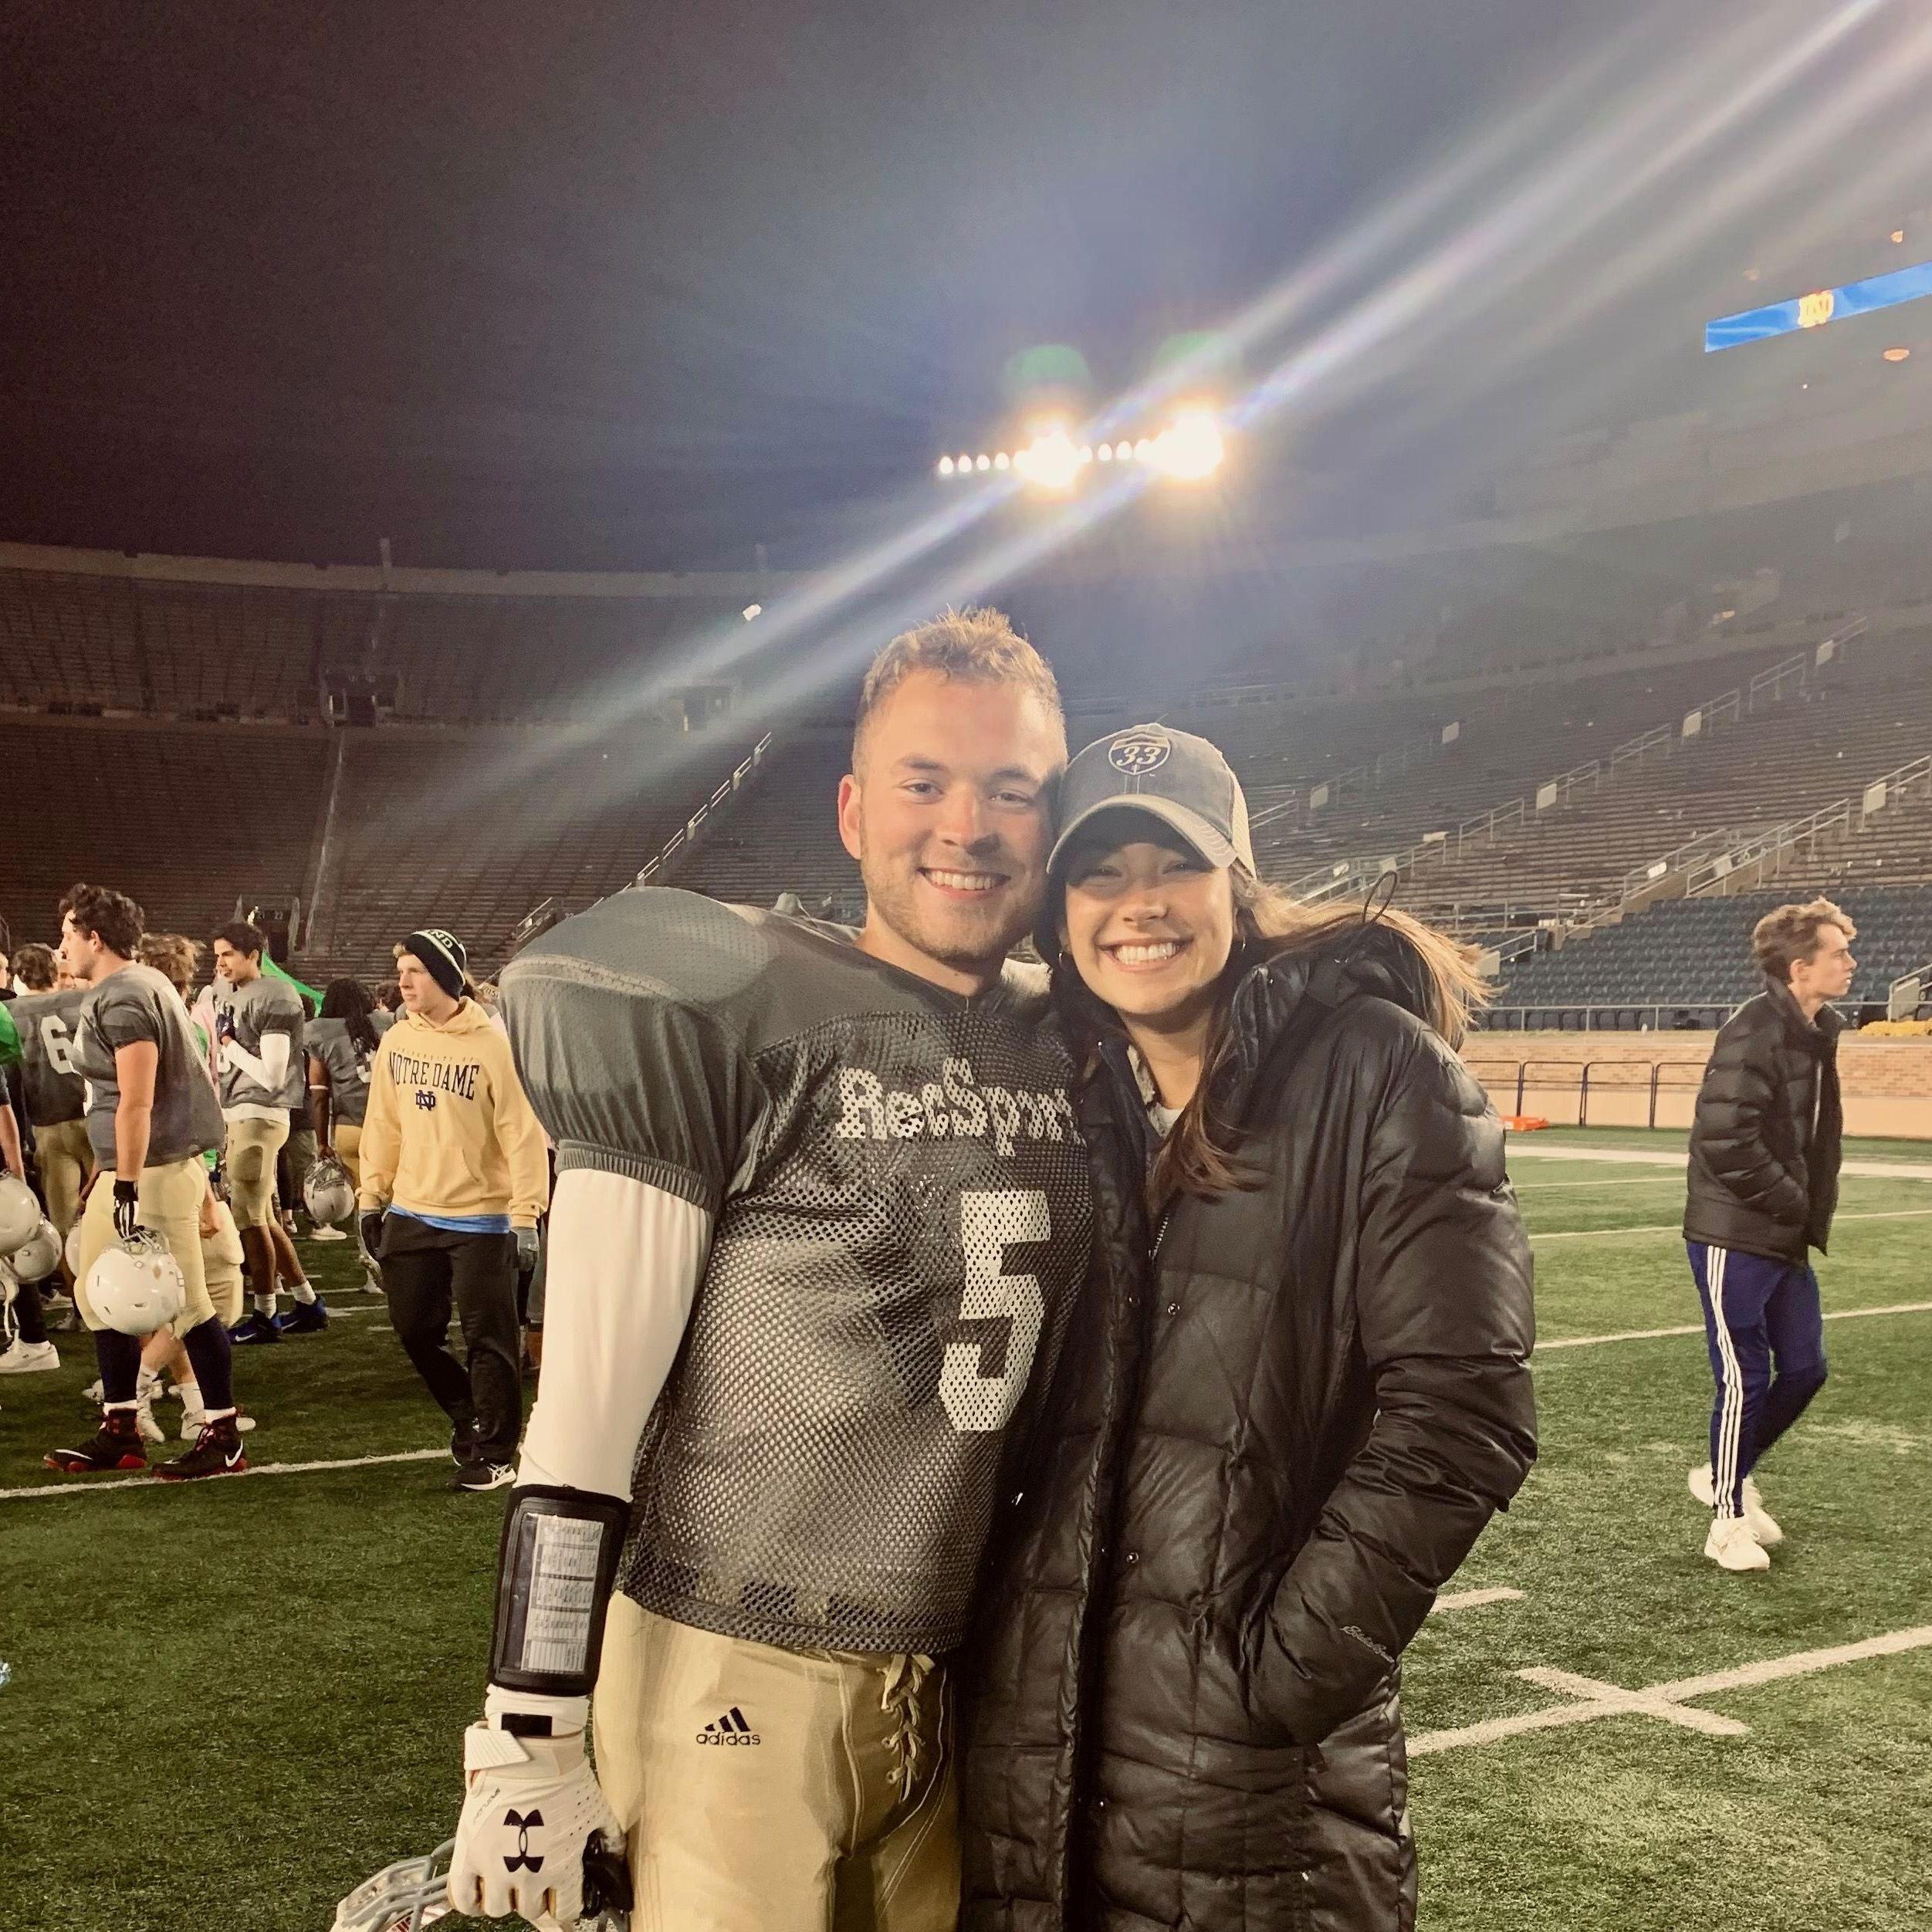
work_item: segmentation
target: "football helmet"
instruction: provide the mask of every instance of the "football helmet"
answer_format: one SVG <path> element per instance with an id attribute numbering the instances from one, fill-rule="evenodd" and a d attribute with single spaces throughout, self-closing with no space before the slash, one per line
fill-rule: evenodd
<path id="1" fill-rule="evenodd" d="M 452 1910 L 447 1894 L 448 1873 L 455 1843 L 452 1838 L 426 1856 L 398 1861 L 374 1874 L 340 1902 L 330 1932 L 418 1932 L 447 1916 Z M 627 1906 L 606 1901 L 629 1897 L 628 1874 L 620 1856 L 605 1852 L 601 1839 L 594 1839 L 585 1853 L 585 1915 L 575 1922 L 579 1932 L 628 1932 L 630 1914 Z"/>
<path id="2" fill-rule="evenodd" d="M 65 1247 L 65 1257 L 69 1271 L 77 1278 L 80 1272 L 80 1260 L 82 1251 L 82 1221 L 77 1217 L 67 1236 Z"/>
<path id="3" fill-rule="evenodd" d="M 130 1336 L 144 1337 L 178 1319 L 186 1305 L 185 1284 L 181 1270 L 161 1235 L 142 1227 L 128 1240 L 110 1244 L 96 1260 L 86 1277 L 86 1293 L 94 1313 L 109 1328 Z"/>
<path id="4" fill-rule="evenodd" d="M 346 1166 L 333 1155 L 325 1155 L 317 1160 L 303 1185 L 304 1203 L 312 1220 L 318 1227 L 339 1224 L 353 1214 L 356 1206 L 355 1191 Z"/>
<path id="5" fill-rule="evenodd" d="M 9 1172 L 0 1172 L 0 1255 L 9 1255 L 33 1237 L 42 1218 L 39 1203 L 24 1180 Z"/>
<path id="6" fill-rule="evenodd" d="M 56 1272 L 63 1252 L 60 1239 L 52 1223 L 43 1218 L 33 1233 L 6 1258 L 12 1271 L 20 1283 L 37 1283 Z"/>
<path id="7" fill-rule="evenodd" d="M 16 1298 L 19 1284 L 7 1259 L 0 1257 L 0 1308 L 11 1309 Z M 0 1334 L 7 1333 L 7 1330 L 0 1330 Z"/>

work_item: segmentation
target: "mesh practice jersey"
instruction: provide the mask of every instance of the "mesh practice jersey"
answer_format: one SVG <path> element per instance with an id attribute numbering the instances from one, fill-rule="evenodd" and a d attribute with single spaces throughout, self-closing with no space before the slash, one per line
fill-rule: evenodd
<path id="1" fill-rule="evenodd" d="M 224 1056 L 218 1077 L 222 1110 L 245 1108 L 261 1111 L 306 1107 L 306 1079 L 304 1054 L 305 1008 L 293 985 L 264 973 L 243 986 L 235 987 L 218 976 L 213 988 L 217 1042 L 232 1042 L 252 1057 L 262 1058 L 266 1037 L 279 1034 L 289 1040 L 289 1064 L 278 1084 L 266 1087 L 246 1066 L 228 1064 Z"/>
<path id="2" fill-rule="evenodd" d="M 366 1118 L 373 1050 L 364 1051 L 350 1037 L 347 1022 L 339 1018 L 307 1021 L 303 1039 L 306 1052 L 323 1062 L 329 1077 L 331 1119 L 340 1124 L 361 1126 Z"/>
<path id="3" fill-rule="evenodd" d="M 666 889 L 624 892 L 536 939 L 502 974 L 503 1007 L 522 1080 L 566 1169 L 582 1166 L 622 1173 L 691 1199 L 715 1216 L 712 1244 L 680 1355 L 646 1430 L 634 1474 L 633 1524 L 619 1586 L 647 1609 L 695 1626 L 790 1647 L 939 1653 L 959 1644 L 1007 1458 L 1050 1377 L 1090 1248 L 1088 1163 L 1067 1092 L 1070 1068 L 1037 974 L 1018 967 L 983 996 L 953 995 L 858 950 L 849 932 Z"/>
<path id="4" fill-rule="evenodd" d="M 86 1110 L 85 1081 L 73 1062 L 74 1036 L 86 989 L 72 989 L 19 996 L 8 1007 L 19 1036 L 21 1062 L 20 1088 L 29 1121 L 38 1128 L 83 1118 Z"/>

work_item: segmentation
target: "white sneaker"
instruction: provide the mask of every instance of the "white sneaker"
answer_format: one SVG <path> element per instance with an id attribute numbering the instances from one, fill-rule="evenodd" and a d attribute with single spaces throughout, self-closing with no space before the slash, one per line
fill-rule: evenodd
<path id="1" fill-rule="evenodd" d="M 1739 1572 L 1768 1570 L 1771 1566 L 1770 1556 L 1753 1536 L 1746 1518 L 1714 1518 L 1704 1548 L 1704 1555 L 1727 1571 Z"/>
<path id="2" fill-rule="evenodd" d="M 60 1366 L 56 1346 L 50 1342 L 31 1343 L 16 1338 L 13 1344 L 0 1354 L 0 1373 L 12 1374 L 56 1370 Z"/>
<path id="3" fill-rule="evenodd" d="M 1765 1549 L 1775 1547 L 1784 1540 L 1784 1531 L 1764 1508 L 1760 1490 L 1752 1478 L 1745 1477 L 1742 1487 L 1745 1520 L 1749 1524 L 1754 1538 Z M 1693 1497 L 1709 1509 L 1715 1507 L 1714 1487 L 1710 1466 L 1707 1463 L 1694 1467 L 1689 1472 L 1688 1487 Z"/>
<path id="4" fill-rule="evenodd" d="M 307 1238 L 312 1241 L 320 1243 L 332 1243 L 344 1241 L 350 1238 L 343 1230 L 331 1227 L 324 1226 L 315 1228 Z"/>
<path id="5" fill-rule="evenodd" d="M 166 1440 L 166 1434 L 153 1416 L 151 1402 L 143 1400 L 135 1411 L 137 1431 L 143 1441 L 157 1444 Z"/>
<path id="6" fill-rule="evenodd" d="M 191 1443 L 195 1442 L 207 1424 L 204 1411 L 198 1409 L 185 1410 L 180 1433 L 181 1440 Z M 238 1409 L 233 1419 L 238 1431 L 245 1433 L 257 1428 L 257 1419 Z"/>

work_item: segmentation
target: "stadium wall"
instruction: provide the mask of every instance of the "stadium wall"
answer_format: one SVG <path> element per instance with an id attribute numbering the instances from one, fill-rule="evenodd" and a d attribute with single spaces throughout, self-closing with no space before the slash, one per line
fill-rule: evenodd
<path id="1" fill-rule="evenodd" d="M 1691 1123 L 1696 1092 L 1717 1037 L 1714 1031 L 1629 1033 L 1555 1032 L 1479 1034 L 1465 1045 L 1464 1059 L 1501 1113 L 1541 1117 L 1555 1125 L 1687 1128 Z M 1839 1057 L 1846 1133 L 1932 1140 L 1932 1039 L 1867 1040 L 1847 1034 L 1840 1042 Z"/>

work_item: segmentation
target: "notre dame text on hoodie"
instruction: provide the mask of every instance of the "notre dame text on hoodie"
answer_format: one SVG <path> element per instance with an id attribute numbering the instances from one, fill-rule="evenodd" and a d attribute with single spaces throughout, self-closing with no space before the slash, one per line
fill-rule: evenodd
<path id="1" fill-rule="evenodd" d="M 441 1024 L 408 1013 L 383 1036 L 370 1064 L 369 1093 L 361 1144 L 360 1206 L 365 1213 L 386 1207 L 442 1225 L 472 1227 L 533 1226 L 547 1201 L 547 1165 L 541 1130 L 516 1076 L 507 1038 L 475 1002 L 467 999 Z"/>

